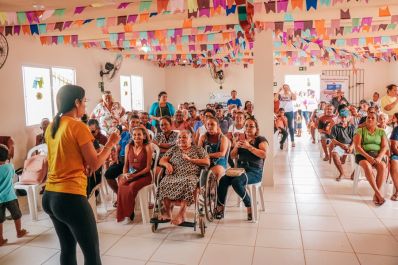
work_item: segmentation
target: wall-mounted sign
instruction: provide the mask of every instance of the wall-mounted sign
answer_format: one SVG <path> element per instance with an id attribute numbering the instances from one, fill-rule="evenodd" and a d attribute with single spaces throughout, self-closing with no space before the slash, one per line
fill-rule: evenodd
<path id="1" fill-rule="evenodd" d="M 306 71 L 307 69 L 307 67 L 303 66 L 301 67 L 299 67 L 299 71 Z"/>

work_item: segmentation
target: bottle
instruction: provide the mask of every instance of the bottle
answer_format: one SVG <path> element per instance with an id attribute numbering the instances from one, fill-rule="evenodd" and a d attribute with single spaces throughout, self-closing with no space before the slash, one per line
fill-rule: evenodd
<path id="1" fill-rule="evenodd" d="M 129 168 L 129 173 L 132 174 L 136 172 L 136 170 L 132 167 Z"/>

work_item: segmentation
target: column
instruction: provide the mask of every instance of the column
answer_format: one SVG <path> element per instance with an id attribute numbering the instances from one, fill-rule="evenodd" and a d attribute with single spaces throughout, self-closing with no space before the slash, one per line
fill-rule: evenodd
<path id="1" fill-rule="evenodd" d="M 269 143 L 266 161 L 265 163 L 263 177 L 263 186 L 273 186 L 274 182 L 273 177 L 274 168 L 273 167 L 274 162 L 273 137 L 274 118 L 273 113 L 273 82 L 274 78 L 273 69 L 273 48 L 272 31 L 262 31 L 261 33 L 257 33 L 255 37 L 254 52 L 254 104 L 256 116 L 258 120 L 260 129 L 260 134 L 266 137 Z"/>

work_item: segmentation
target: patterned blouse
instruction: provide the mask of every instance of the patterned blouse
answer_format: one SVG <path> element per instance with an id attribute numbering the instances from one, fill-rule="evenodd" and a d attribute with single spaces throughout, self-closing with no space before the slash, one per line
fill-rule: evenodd
<path id="1" fill-rule="evenodd" d="M 106 108 L 105 104 L 101 102 L 97 105 L 93 111 L 94 116 L 98 119 L 100 127 L 103 130 L 109 135 L 110 131 L 110 129 L 114 128 L 123 121 L 122 118 L 123 109 L 119 102 L 113 102 L 112 107 L 110 111 Z"/>

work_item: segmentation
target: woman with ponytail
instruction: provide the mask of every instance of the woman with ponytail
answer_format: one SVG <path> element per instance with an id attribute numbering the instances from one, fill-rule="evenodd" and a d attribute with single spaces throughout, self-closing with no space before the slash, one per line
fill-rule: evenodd
<path id="1" fill-rule="evenodd" d="M 45 139 L 48 146 L 48 154 L 49 170 L 43 200 L 43 209 L 50 216 L 59 239 L 61 248 L 60 265 L 76 265 L 76 244 L 78 243 L 83 253 L 85 260 L 85 264 L 96 265 L 101 265 L 98 234 L 94 216 L 86 196 L 87 177 L 84 172 L 87 165 L 94 171 L 101 166 L 110 155 L 112 147 L 117 144 L 120 138 L 117 133 L 112 133 L 101 152 L 97 153 L 92 143 L 94 139 L 86 125 L 79 120 L 85 112 L 86 103 L 85 90 L 79 86 L 71 85 L 66 85 L 60 88 L 56 98 L 58 111 L 45 133 Z"/>

